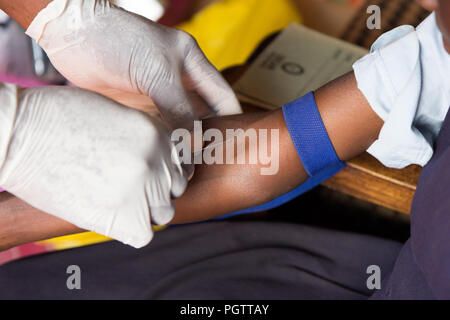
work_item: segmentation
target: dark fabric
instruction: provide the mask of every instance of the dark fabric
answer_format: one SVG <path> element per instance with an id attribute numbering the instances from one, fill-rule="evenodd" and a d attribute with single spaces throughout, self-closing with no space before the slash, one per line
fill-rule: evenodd
<path id="1" fill-rule="evenodd" d="M 380 266 L 383 274 L 388 275 L 401 247 L 399 243 L 367 236 L 277 222 L 263 222 L 225 221 L 175 227 L 158 233 L 150 246 L 138 250 L 113 242 L 20 260 L 0 267 L 0 299 L 229 299 L 366 299 L 374 292 L 367 289 L 367 267 L 374 264 Z M 81 290 L 68 290 L 66 286 L 66 270 L 69 265 L 78 265 L 81 269 Z"/>
<path id="2" fill-rule="evenodd" d="M 411 210 L 411 237 L 397 260 L 394 271 L 382 290 L 373 298 L 384 299 L 450 299 L 450 193 L 450 114 L 447 115 L 435 146 L 435 152 L 432 159 L 424 168 L 421 174 Z"/>
<path id="3" fill-rule="evenodd" d="M 450 117 L 448 115 L 437 142 L 435 153 L 431 161 L 423 170 L 413 205 L 412 218 L 412 249 L 415 254 L 415 258 L 427 281 L 436 297 L 442 299 L 450 299 L 450 179 Z"/>
<path id="4" fill-rule="evenodd" d="M 401 250 L 393 271 L 386 281 L 382 285 L 382 290 L 374 292 L 372 299 L 385 300 L 396 300 L 400 299 L 407 300 L 415 299 L 428 300 L 435 299 L 435 297 L 427 283 L 422 272 L 420 270 L 415 262 L 411 249 L 411 243 L 409 240 Z"/>

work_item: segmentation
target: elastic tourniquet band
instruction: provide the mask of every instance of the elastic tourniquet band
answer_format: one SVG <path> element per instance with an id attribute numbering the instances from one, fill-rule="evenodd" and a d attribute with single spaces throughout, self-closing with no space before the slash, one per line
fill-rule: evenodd
<path id="1" fill-rule="evenodd" d="M 340 171 L 346 164 L 339 159 L 330 140 L 327 132 L 322 120 L 316 104 L 313 91 L 304 96 L 289 103 L 283 106 L 283 115 L 289 132 L 298 154 L 310 178 L 295 189 L 265 204 L 235 212 L 219 218 L 220 219 L 228 218 L 240 214 L 256 212 L 268 210 L 282 205 L 288 202 L 318 185 Z"/>

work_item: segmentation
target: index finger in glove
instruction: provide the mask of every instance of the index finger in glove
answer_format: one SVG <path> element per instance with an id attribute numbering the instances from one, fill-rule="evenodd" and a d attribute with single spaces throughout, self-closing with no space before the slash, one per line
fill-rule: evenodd
<path id="1" fill-rule="evenodd" d="M 185 58 L 184 65 L 185 74 L 189 79 L 195 89 L 208 105 L 212 112 L 217 116 L 222 116 L 242 113 L 242 109 L 232 89 L 219 72 L 208 60 L 195 41 L 191 36 L 190 38 L 189 49 Z"/>
<path id="2" fill-rule="evenodd" d="M 194 121 L 197 120 L 197 116 L 186 91 L 182 83 L 181 77 L 177 77 L 171 82 L 162 84 L 149 93 L 162 115 L 163 119 L 172 129 L 183 128 L 187 129 L 191 131 L 193 129 Z"/>

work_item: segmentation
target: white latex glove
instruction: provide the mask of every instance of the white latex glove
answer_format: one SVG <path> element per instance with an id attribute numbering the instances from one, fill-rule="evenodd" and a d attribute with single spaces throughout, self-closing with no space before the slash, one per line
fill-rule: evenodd
<path id="1" fill-rule="evenodd" d="M 149 243 L 153 235 L 150 216 L 154 224 L 166 224 L 173 218 L 174 210 L 171 198 L 180 196 L 185 191 L 186 183 L 176 150 L 164 126 L 154 119 L 142 112 L 126 107 L 93 92 L 67 87 L 56 87 L 20 89 L 13 85 L 0 84 L 0 186 L 37 208 L 72 223 L 81 228 L 97 232 L 138 248 Z"/>
<path id="2" fill-rule="evenodd" d="M 77 86 L 98 92 L 124 104 L 148 111 L 155 102 L 165 121 L 173 128 L 183 127 L 191 130 L 195 118 L 213 115 L 228 115 L 242 112 L 240 106 L 232 90 L 220 74 L 209 62 L 199 48 L 195 40 L 187 33 L 174 29 L 168 28 L 114 6 L 108 0 L 54 0 L 37 15 L 26 32 L 39 43 L 47 53 L 53 64 L 63 75 Z M 194 110 L 193 105 L 200 106 L 200 111 Z M 191 93 L 197 93 L 194 101 Z"/>

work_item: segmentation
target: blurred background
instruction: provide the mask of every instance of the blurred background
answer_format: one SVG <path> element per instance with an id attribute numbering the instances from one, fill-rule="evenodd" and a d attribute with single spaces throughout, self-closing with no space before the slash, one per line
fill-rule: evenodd
<path id="1" fill-rule="evenodd" d="M 425 12 L 414 1 L 408 0 L 207 0 L 110 0 L 117 5 L 165 25 L 182 29 L 193 35 L 206 55 L 219 70 L 244 63 L 262 40 L 271 34 L 280 30 L 292 22 L 298 22 L 329 35 L 340 38 L 367 47 L 384 31 L 402 24 L 416 24 L 425 17 Z M 65 80 L 57 73 L 40 47 L 25 35 L 22 28 L 0 10 L 0 80 L 19 80 L 10 77 L 28 80 L 30 85 L 43 83 L 60 84 Z M 383 8 L 383 29 L 368 33 L 365 27 L 366 9 L 369 4 L 377 4 Z"/>
<path id="2" fill-rule="evenodd" d="M 182 29 L 195 36 L 208 57 L 219 70 L 230 66 L 243 63 L 259 43 L 270 34 L 283 28 L 291 22 L 299 22 L 304 21 L 309 26 L 335 36 L 340 34 L 364 1 L 346 0 L 112 0 L 117 5 L 165 25 Z M 24 34 L 24 30 L 4 13 L 0 11 L 0 76 L 3 81 L 18 82 L 22 79 L 22 84 L 35 85 L 48 83 L 55 84 L 61 84 L 65 81 L 52 66 L 45 54 L 38 45 Z"/>

